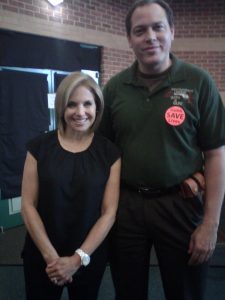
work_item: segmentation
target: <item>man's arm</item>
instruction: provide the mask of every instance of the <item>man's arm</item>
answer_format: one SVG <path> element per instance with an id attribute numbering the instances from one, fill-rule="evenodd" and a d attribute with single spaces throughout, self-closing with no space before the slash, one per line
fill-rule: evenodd
<path id="1" fill-rule="evenodd" d="M 204 152 L 205 160 L 205 171 L 206 189 L 205 193 L 204 214 L 202 223 L 200 224 L 192 234 L 189 246 L 189 253 L 192 255 L 188 263 L 192 265 L 202 263 L 210 258 L 215 248 L 217 238 L 217 234 L 222 204 L 223 202 L 225 190 L 225 146 Z"/>
<path id="2" fill-rule="evenodd" d="M 104 104 L 104 110 L 101 122 L 99 127 L 98 132 L 109 139 L 113 142 L 115 142 L 115 137 L 113 129 L 113 121 L 111 115 L 111 108 L 110 106 L 111 98 L 113 98 L 113 92 L 108 85 L 106 85 L 103 90 Z"/>

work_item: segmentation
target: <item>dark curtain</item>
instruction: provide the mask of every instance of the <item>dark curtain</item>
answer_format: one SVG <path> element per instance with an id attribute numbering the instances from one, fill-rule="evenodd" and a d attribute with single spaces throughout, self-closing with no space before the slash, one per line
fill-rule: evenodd
<path id="1" fill-rule="evenodd" d="M 29 73 L 13 71 L 2 71 L 0 74 L 0 171 L 0 179 L 1 199 L 5 199 L 20 196 L 21 194 L 21 181 L 24 162 L 26 154 L 26 144 L 28 140 L 41 133 L 48 130 L 49 126 L 49 114 L 47 98 L 48 88 L 47 75 L 43 74 Z"/>
<path id="2" fill-rule="evenodd" d="M 96 71 L 100 71 L 101 49 L 99 46 L 92 45 L 52 38 L 6 30 L 0 30 L 0 66 L 24 67 L 35 68 L 58 70 L 71 72 L 83 69 Z"/>
<path id="3" fill-rule="evenodd" d="M 55 93 L 58 87 L 61 82 L 67 75 L 63 74 L 54 73 L 54 81 Z"/>

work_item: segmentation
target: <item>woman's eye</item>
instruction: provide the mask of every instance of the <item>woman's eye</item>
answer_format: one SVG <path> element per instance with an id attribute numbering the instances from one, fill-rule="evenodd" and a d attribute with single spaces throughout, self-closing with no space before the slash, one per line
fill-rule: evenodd
<path id="1" fill-rule="evenodd" d="M 67 107 L 70 108 L 75 107 L 77 105 L 75 103 L 71 101 L 72 102 L 68 102 Z"/>
<path id="2" fill-rule="evenodd" d="M 87 101 L 83 104 L 86 106 L 91 106 L 92 104 L 92 102 L 91 101 Z"/>

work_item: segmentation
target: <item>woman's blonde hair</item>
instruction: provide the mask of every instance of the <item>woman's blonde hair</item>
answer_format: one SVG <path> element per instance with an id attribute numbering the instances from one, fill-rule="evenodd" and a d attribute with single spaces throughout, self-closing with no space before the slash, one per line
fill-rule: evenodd
<path id="1" fill-rule="evenodd" d="M 92 77 L 88 75 L 81 72 L 74 72 L 69 75 L 63 79 L 58 88 L 56 94 L 55 102 L 56 118 L 57 126 L 61 133 L 64 133 L 66 125 L 64 118 L 64 113 L 69 101 L 71 95 L 77 88 L 81 86 L 85 87 L 93 94 L 96 106 L 96 117 L 94 122 L 90 129 L 91 132 L 94 132 L 97 128 L 101 120 L 103 112 L 104 106 L 103 95 L 101 90 L 99 86 Z"/>

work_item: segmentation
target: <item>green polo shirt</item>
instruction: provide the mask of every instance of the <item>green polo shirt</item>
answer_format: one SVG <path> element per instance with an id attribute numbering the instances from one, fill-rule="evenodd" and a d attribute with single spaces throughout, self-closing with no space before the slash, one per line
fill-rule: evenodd
<path id="1" fill-rule="evenodd" d="M 127 69 L 113 77 L 107 84 L 104 89 L 105 109 L 100 129 L 102 133 L 116 143 L 122 151 L 122 180 L 131 185 L 136 186 L 143 185 L 151 187 L 168 187 L 179 183 L 193 173 L 202 169 L 204 164 L 202 152 L 225 145 L 225 110 L 218 91 L 210 75 L 205 71 L 195 66 L 179 60 L 171 53 L 172 65 L 167 78 L 151 92 L 137 78 L 137 62 Z"/>

